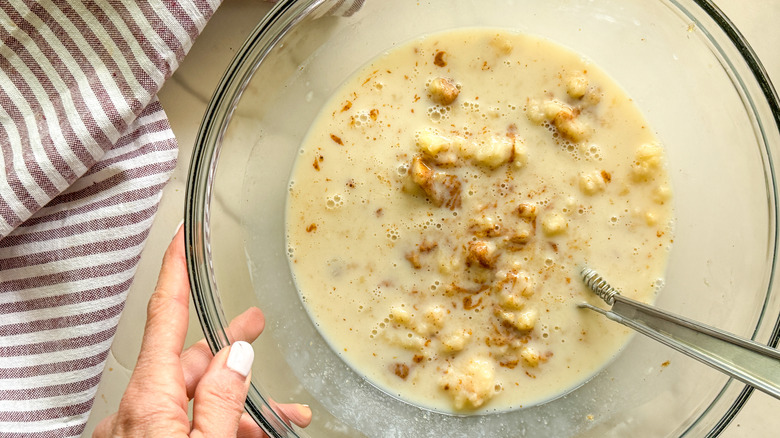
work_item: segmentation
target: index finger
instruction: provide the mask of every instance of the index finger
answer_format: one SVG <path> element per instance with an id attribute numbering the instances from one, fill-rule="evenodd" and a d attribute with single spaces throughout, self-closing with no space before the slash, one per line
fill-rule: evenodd
<path id="1" fill-rule="evenodd" d="M 138 361 L 139 365 L 157 362 L 161 360 L 170 360 L 177 363 L 183 348 L 188 327 L 189 313 L 188 301 L 189 297 L 189 286 L 184 249 L 184 238 L 183 227 L 180 227 L 165 253 L 157 284 L 147 306 L 147 319 L 144 331 L 141 350 Z"/>

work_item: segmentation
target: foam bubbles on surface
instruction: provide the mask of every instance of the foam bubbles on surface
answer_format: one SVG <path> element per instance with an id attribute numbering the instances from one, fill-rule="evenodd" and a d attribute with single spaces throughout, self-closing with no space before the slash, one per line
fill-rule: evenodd
<path id="1" fill-rule="evenodd" d="M 600 146 L 595 144 L 591 144 L 582 148 L 582 152 L 586 159 L 597 161 L 603 161 L 602 153 Z"/>
<path id="2" fill-rule="evenodd" d="M 409 170 L 409 164 L 408 162 L 404 162 L 400 164 L 399 164 L 396 169 L 399 176 L 403 177 L 407 175 Z"/>
<path id="3" fill-rule="evenodd" d="M 392 226 L 387 229 L 387 238 L 391 240 L 392 241 L 397 241 L 400 237 L 400 233 L 397 227 L 393 226 Z"/>
<path id="4" fill-rule="evenodd" d="M 327 197 L 326 200 L 326 207 L 330 210 L 336 209 L 344 205 L 344 201 L 341 194 L 334 194 L 332 195 Z"/>
<path id="5" fill-rule="evenodd" d="M 473 111 L 477 112 L 480 108 L 480 104 L 477 102 L 467 101 L 465 101 L 461 103 L 461 107 L 465 110 L 469 111 Z"/>
<path id="6" fill-rule="evenodd" d="M 427 113 L 431 120 L 435 122 L 439 122 L 440 121 L 448 118 L 451 110 L 450 106 L 443 106 L 438 104 L 432 106 L 427 109 Z"/>

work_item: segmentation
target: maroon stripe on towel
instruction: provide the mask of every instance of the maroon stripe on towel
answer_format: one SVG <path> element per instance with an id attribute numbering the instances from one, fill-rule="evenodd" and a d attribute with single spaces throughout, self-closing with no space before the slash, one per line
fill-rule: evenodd
<path id="1" fill-rule="evenodd" d="M 3 150 L 5 165 L 6 181 L 9 185 L 14 195 L 25 208 L 30 212 L 34 212 L 40 207 L 29 194 L 24 184 L 17 173 L 14 167 L 14 161 L 17 160 L 22 163 L 26 160 L 34 158 L 29 150 L 29 134 L 26 127 L 18 124 L 16 125 L 22 143 L 17 147 L 23 151 L 23 156 L 16 156 L 10 144 L 7 136 L 2 139 L 0 144 Z M 1 86 L 0 89 L 0 103 L 2 103 L 4 109 L 12 119 L 23 119 L 24 117 L 21 110 L 13 103 L 10 97 Z M 10 211 L 14 215 L 9 215 L 10 221 L 4 216 L 5 220 L 13 225 L 21 219 L 16 212 Z M 6 59 L 0 56 L 0 70 L 4 70 L 7 66 Z"/>
<path id="2" fill-rule="evenodd" d="M 112 206 L 125 204 L 147 198 L 158 196 L 165 183 L 159 183 L 151 186 L 133 189 L 107 199 L 101 199 L 94 202 L 77 207 L 72 208 L 66 211 L 56 211 L 50 214 L 46 214 L 49 207 L 57 207 L 61 202 L 59 200 L 62 196 L 56 198 L 50 202 L 46 209 L 42 210 L 43 214 L 37 216 L 28 220 L 17 229 L 23 229 L 44 223 L 58 221 L 110 207 Z"/>
<path id="3" fill-rule="evenodd" d="M 157 209 L 156 205 L 144 209 L 117 216 L 102 217 L 72 225 L 67 225 L 60 228 L 29 232 L 24 234 L 17 234 L 9 236 L 0 241 L 0 248 L 7 248 L 19 245 L 34 243 L 39 243 L 76 236 L 88 232 L 92 232 L 112 229 L 144 221 L 153 217 Z M 2 309 L 2 304 L 0 304 L 0 309 Z"/>
<path id="4" fill-rule="evenodd" d="M 97 144 L 104 148 L 111 144 L 111 140 L 107 137 L 94 118 L 92 112 L 96 108 L 92 108 L 85 102 L 79 80 L 70 73 L 67 68 L 60 68 L 57 73 L 69 88 L 69 94 L 76 109 L 91 137 Z M 61 40 L 67 51 L 79 65 L 88 70 L 87 76 L 94 75 L 94 69 L 74 41 L 67 36 L 67 31 L 49 13 L 43 6 L 33 3 L 30 10 L 49 26 L 54 33 L 60 36 Z M 68 138 L 68 148 L 73 149 L 76 155 L 86 167 L 90 167 L 99 157 L 93 157 L 83 145 L 84 139 L 74 132 Z M 42 50 L 54 66 L 62 66 L 65 62 L 60 56 L 59 52 L 52 47 L 41 37 L 37 39 Z M 9 15 L 24 31 L 36 35 L 35 27 L 15 11 L 11 10 Z M 61 128 L 66 128 L 69 123 L 60 123 Z M 60 95 L 56 94 L 48 97 L 58 99 Z M 90 81 L 90 89 L 94 88 L 94 81 Z M 64 109 L 60 102 L 59 107 Z"/>
<path id="5" fill-rule="evenodd" d="M 14 210 L 10 206 L 10 201 L 4 199 L 2 194 L 0 194 L 0 218 L 12 227 L 16 224 L 20 224 L 21 220 Z M 7 172 L 6 175 L 7 177 L 10 172 Z"/>
<path id="6" fill-rule="evenodd" d="M 128 127 L 114 104 L 111 95 L 105 87 L 100 78 L 97 70 L 89 58 L 83 43 L 74 40 L 68 37 L 62 40 L 68 52 L 79 65 L 88 81 L 88 87 L 95 96 L 101 109 L 105 114 L 108 120 L 117 131 L 121 132 Z M 62 15 L 79 31 L 88 48 L 95 52 L 101 61 L 100 68 L 106 70 L 118 71 L 118 67 L 113 59 L 115 55 L 107 52 L 100 39 L 88 26 L 83 17 L 64 2 L 58 2 Z M 46 8 L 38 3 L 30 7 L 31 11 L 52 27 L 53 31 L 58 34 L 67 35 L 64 28 L 51 16 Z M 99 145 L 104 149 L 108 149 L 113 143 L 112 139 L 105 132 L 106 126 L 102 126 L 94 121 L 86 126 L 92 133 L 93 138 L 99 139 Z M 126 84 L 122 84 L 115 76 L 113 79 L 123 94 L 133 91 Z M 53 63 L 58 72 L 64 73 L 64 69 L 60 63 Z M 98 108 L 90 108 L 89 112 L 95 112 Z M 48 56 L 52 57 L 57 55 L 44 52 Z M 85 1 L 84 5 L 90 4 Z M 71 82 L 72 86 L 77 84 Z"/>
<path id="7" fill-rule="evenodd" d="M 0 271 L 28 267 L 93 255 L 99 255 L 131 248 L 142 244 L 148 234 L 148 229 L 144 227 L 144 230 L 140 233 L 119 238 L 85 243 L 81 245 L 67 246 L 62 245 L 51 250 L 37 253 L 26 254 L 18 257 L 11 257 L 0 260 Z"/>
<path id="8" fill-rule="evenodd" d="M 83 291 L 42 298 L 11 302 L 0 304 L 0 315 L 5 314 L 9 314 L 62 306 L 88 302 L 117 295 L 126 292 L 129 288 L 132 282 L 132 278 L 117 284 Z M 2 373 L 0 373 L 1 379 Z"/>
<path id="9" fill-rule="evenodd" d="M 0 391 L 0 400 L 29 400 L 68 395 L 82 392 L 95 387 L 99 384 L 101 375 L 100 373 L 89 378 L 76 382 L 52 385 L 30 388 Z"/>
<path id="10" fill-rule="evenodd" d="M 102 160 L 90 169 L 85 175 L 90 175 L 98 172 L 113 165 L 132 160 L 149 154 L 150 150 L 142 150 L 134 149 L 126 154 Z M 174 150 L 177 146 L 175 139 L 170 138 L 164 140 L 147 143 L 149 149 L 153 149 L 157 151 L 168 150 Z M 158 166 L 164 166 L 165 171 L 174 167 L 176 161 L 169 161 L 171 162 L 154 163 Z M 150 124 L 149 129 L 138 133 L 138 137 L 146 134 L 155 133 L 154 129 L 161 128 Z"/>
<path id="11" fill-rule="evenodd" d="M 97 387 L 100 382 L 100 378 L 101 374 L 97 374 L 89 378 L 77 382 L 67 383 L 63 383 L 56 385 L 39 386 L 35 388 L 15 389 L 0 391 L 0 400 L 28 400 L 40 398 L 57 397 L 73 394 Z"/>
<path id="12" fill-rule="evenodd" d="M 167 10 L 183 28 L 187 33 L 187 35 L 191 41 L 194 41 L 198 34 L 197 29 L 193 20 L 190 16 L 186 14 L 183 10 L 173 3 L 167 3 L 167 1 L 165 5 Z"/>
<path id="13" fill-rule="evenodd" d="M 140 26 L 135 17 L 137 14 L 135 7 L 132 11 L 128 10 L 123 2 L 112 0 L 111 4 L 116 11 L 120 16 L 125 17 L 124 23 L 129 28 L 137 42 L 141 45 L 145 54 L 157 70 L 166 73 L 165 78 L 169 77 L 172 72 L 172 67 L 169 62 L 169 54 L 157 47 L 147 38 L 147 34 L 156 30 Z M 154 20 L 145 14 L 145 17 L 152 27 L 165 26 L 156 15 L 152 14 Z M 151 85 L 158 90 L 163 85 L 160 83 L 152 83 Z M 175 55 L 176 59 L 183 59 L 184 53 L 182 52 Z M 140 8 L 146 12 L 150 12 L 145 10 L 147 8 Z"/>
<path id="14" fill-rule="evenodd" d="M 75 192 L 71 192 L 58 196 L 53 205 L 61 204 L 89 198 L 127 182 L 127 181 L 162 173 L 170 167 L 175 167 L 175 160 L 168 162 L 146 164 L 142 166 L 122 171 L 108 178 Z"/>
<path id="15" fill-rule="evenodd" d="M 97 2 L 91 2 L 86 5 L 105 30 L 114 45 L 114 49 L 120 53 L 125 54 L 125 61 L 129 64 L 133 78 L 148 92 L 150 96 L 155 94 L 159 88 L 159 84 L 156 84 L 145 69 L 139 68 L 137 59 L 131 55 L 133 48 L 128 41 L 123 37 L 116 23 L 97 5 L 101 4 Z M 139 32 L 137 27 L 133 33 L 136 44 L 137 42 L 147 58 L 153 59 L 160 54 L 148 43 L 143 32 Z M 123 92 L 132 90 L 126 79 L 119 71 L 117 67 L 107 63 L 108 69 L 116 72 L 115 78 L 121 78 L 120 86 Z M 143 106 L 138 106 L 134 104 L 132 106 L 134 114 L 138 114 L 145 109 Z M 132 33 L 134 25 L 125 22 L 126 25 Z M 135 96 L 125 94 L 125 98 L 132 98 Z M 113 4 L 117 2 L 109 2 Z"/>
<path id="16" fill-rule="evenodd" d="M 63 116 L 63 95 L 50 80 L 49 76 L 51 72 L 46 71 L 47 67 L 42 66 L 38 56 L 33 56 L 22 44 L 17 38 L 10 37 L 5 39 L 9 47 L 31 72 L 35 79 L 45 91 L 45 97 L 31 91 L 29 82 L 34 82 L 27 75 L 10 68 L 4 69 L 14 81 L 17 88 L 22 94 L 34 113 L 39 115 L 38 131 L 41 147 L 56 170 L 66 181 L 73 182 L 77 177 L 70 167 L 60 155 L 55 145 L 49 129 L 50 125 L 69 126 L 67 118 Z M 59 191 L 44 172 L 40 172 L 35 179 L 39 186 L 51 197 L 57 196 Z M 14 17 L 20 30 L 26 32 L 26 35 L 35 35 L 36 29 L 20 17 Z M 53 51 L 41 37 L 38 42 L 31 38 L 40 51 L 44 53 Z M 45 116 L 44 107 L 49 109 L 48 113 L 55 116 L 51 120 Z M 75 134 L 64 138 L 69 141 L 76 140 Z M 27 160 L 33 163 L 37 165 L 36 160 Z M 63 136 L 67 135 L 67 131 L 63 131 Z M 32 168 L 30 173 L 37 173 Z"/>
<path id="17" fill-rule="evenodd" d="M 119 272 L 123 272 L 134 268 L 141 254 L 126 260 L 83 268 L 76 269 L 20 279 L 7 281 L 0 281 L 0 293 L 23 290 L 89 279 L 93 279 L 110 276 Z"/>
<path id="18" fill-rule="evenodd" d="M 24 433 L 6 432 L 0 432 L 0 438 L 53 438 L 77 436 L 81 435 L 85 428 L 86 424 L 84 423 L 72 426 L 68 426 L 61 428 L 49 430 L 43 430 L 39 432 L 28 432 Z"/>
<path id="19" fill-rule="evenodd" d="M 93 400 L 89 400 L 81 403 L 59 407 L 32 411 L 0 411 L 0 419 L 7 422 L 32 422 L 41 421 L 65 417 L 70 417 L 88 412 L 93 404 Z M 0 434 L 0 438 L 4 437 Z"/>
<path id="20" fill-rule="evenodd" d="M 80 436 L 86 427 L 86 424 L 78 424 L 74 426 L 67 426 L 56 429 L 46 430 L 42 430 L 39 432 L 27 432 L 23 433 L 11 432 L 0 432 L 0 438 L 58 438 L 70 436 Z"/>
<path id="21" fill-rule="evenodd" d="M 101 321 L 119 316 L 124 306 L 123 301 L 113 306 L 85 313 L 68 315 L 49 319 L 37 320 L 14 324 L 0 325 L 0 336 L 10 336 L 78 326 L 84 325 Z"/>
<path id="22" fill-rule="evenodd" d="M 0 356 L 25 356 L 69 350 L 90 346 L 110 340 L 113 336 L 116 330 L 116 326 L 110 328 L 96 333 L 52 341 L 34 343 L 0 347 Z M 3 418 L 1 414 L 0 418 Z"/>
<path id="23" fill-rule="evenodd" d="M 85 126 L 96 125 L 95 121 L 78 88 L 76 79 L 66 68 L 62 68 L 56 73 L 69 88 L 69 93 L 64 93 L 53 91 L 47 95 L 57 114 L 62 114 L 64 119 L 59 124 L 68 147 L 85 167 L 91 166 L 98 157 L 94 157 L 84 145 L 85 140 L 109 142 L 101 130 L 98 134 L 94 129 L 90 130 L 91 138 L 86 139 L 78 135 L 73 129 L 67 119 L 64 100 L 69 97 L 75 109 L 82 117 Z M 40 49 L 54 66 L 65 64 L 56 51 L 42 38 L 38 38 L 36 42 Z M 13 9 L 7 8 L 6 12 L 19 28 L 29 34 L 36 35 L 36 28 Z M 73 182 L 77 177 L 67 165 L 63 168 L 56 169 L 68 182 Z M 67 34 L 54 20 L 49 18 L 51 29 L 63 38 L 67 40 Z M 16 75 L 10 77 L 16 87 L 26 83 L 24 76 Z M 45 84 L 50 80 L 43 74 L 35 77 Z M 29 136 L 22 137 L 22 144 L 29 144 Z M 33 96 L 28 101 L 31 105 L 38 100 Z M 37 65 L 37 60 L 27 61 Z M 54 89 L 53 85 L 49 83 L 48 89 Z M 11 116 L 15 120 L 22 120 L 22 118 Z M 22 128 L 21 124 L 17 123 L 17 127 Z M 23 50 L 22 55 L 27 53 Z M 32 92 L 28 91 L 27 96 Z"/>
<path id="24" fill-rule="evenodd" d="M 9 379 L 24 378 L 71 372 L 95 366 L 104 362 L 110 350 L 106 349 L 105 351 L 92 356 L 72 360 L 28 366 L 11 368 L 0 368 L 0 379 Z"/>
<path id="25" fill-rule="evenodd" d="M 176 35 L 170 28 L 166 27 L 158 15 L 152 11 L 144 10 L 143 12 L 146 19 L 151 25 L 153 29 L 151 31 L 156 33 L 160 38 L 166 44 L 168 49 L 172 52 L 176 60 L 182 60 L 186 52 L 185 47 L 182 46 Z M 157 61 L 163 63 L 157 67 L 162 71 L 170 72 L 165 79 L 167 79 L 172 73 L 174 66 L 170 64 L 169 58 L 158 56 Z"/>
<path id="26" fill-rule="evenodd" d="M 141 28 L 132 18 L 134 11 L 129 11 L 121 1 L 110 0 L 107 2 L 121 17 L 125 17 L 123 22 L 146 58 L 150 59 L 154 67 L 146 66 L 142 67 L 136 63 L 133 64 L 134 58 L 128 59 L 132 66 L 135 77 L 150 94 L 154 95 L 162 84 L 155 82 L 148 74 L 146 70 L 159 69 L 166 65 L 160 62 L 161 53 L 146 36 L 150 29 L 146 28 Z M 117 28 L 116 35 L 112 36 L 118 49 L 126 53 L 130 53 L 129 44 L 121 35 Z M 101 17 L 106 13 L 101 10 Z"/>
<path id="27" fill-rule="evenodd" d="M 120 138 L 115 145 L 115 149 L 124 147 L 138 140 L 141 136 L 153 133 L 159 133 L 171 130 L 168 120 L 161 116 L 161 119 L 144 124 L 133 132 Z M 155 110 L 153 111 L 145 111 L 141 116 L 153 115 L 157 112 L 163 110 L 159 103 L 149 105 Z M 169 137 L 173 140 L 174 138 L 171 131 Z M 175 140 L 173 142 L 175 147 Z"/>

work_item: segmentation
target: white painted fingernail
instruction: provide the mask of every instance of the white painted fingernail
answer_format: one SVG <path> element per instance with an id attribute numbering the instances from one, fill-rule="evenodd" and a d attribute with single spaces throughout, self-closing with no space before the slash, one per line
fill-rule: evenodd
<path id="1" fill-rule="evenodd" d="M 254 352 L 252 347 L 249 343 L 242 341 L 237 341 L 231 345 L 229 355 L 226 364 L 227 367 L 237 372 L 245 377 L 248 375 L 251 369 L 254 358 Z"/>
<path id="2" fill-rule="evenodd" d="M 182 219 L 176 227 L 175 230 L 173 237 L 175 237 L 179 230 L 183 225 L 184 224 L 184 220 Z"/>

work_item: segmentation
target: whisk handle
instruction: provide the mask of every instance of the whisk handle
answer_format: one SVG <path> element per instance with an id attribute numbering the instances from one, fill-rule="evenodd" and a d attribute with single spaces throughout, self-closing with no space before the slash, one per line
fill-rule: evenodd
<path id="1" fill-rule="evenodd" d="M 749 385 L 780 399 L 780 351 L 707 325 L 661 310 L 618 294 L 613 297 L 614 301 L 611 311 L 604 312 L 606 316 L 689 356 L 715 368 Z"/>

